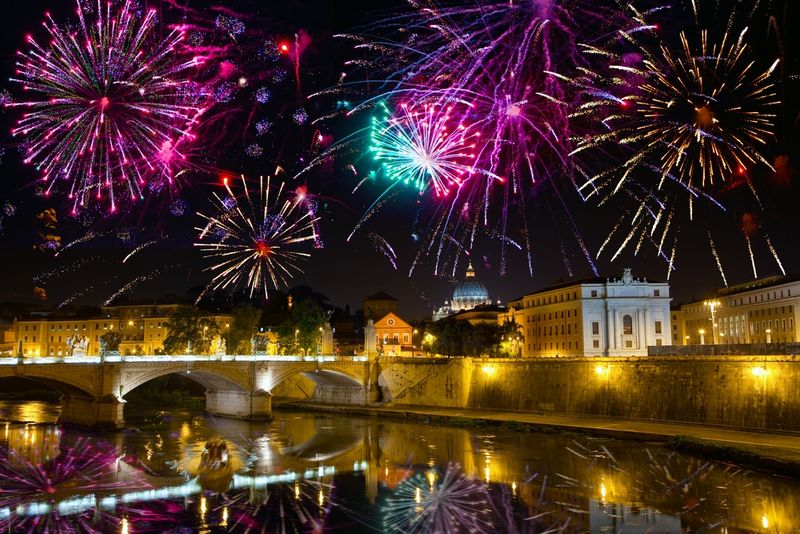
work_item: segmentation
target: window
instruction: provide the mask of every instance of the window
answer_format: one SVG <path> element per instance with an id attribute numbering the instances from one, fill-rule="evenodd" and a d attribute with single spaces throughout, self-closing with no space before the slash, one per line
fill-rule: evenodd
<path id="1" fill-rule="evenodd" d="M 597 290 L 591 290 L 591 297 L 597 297 L 598 295 Z"/>
<path id="2" fill-rule="evenodd" d="M 661 338 L 657 338 L 656 341 L 656 346 L 662 346 L 662 340 Z"/>
<path id="3" fill-rule="evenodd" d="M 655 333 L 657 334 L 661 334 L 662 332 L 662 322 L 660 321 L 655 321 Z"/>
<path id="4" fill-rule="evenodd" d="M 592 344 L 593 348 L 598 349 L 600 348 L 600 342 L 598 339 L 594 339 L 592 342 Z"/>
<path id="5" fill-rule="evenodd" d="M 632 348 L 633 346 L 632 342 L 631 340 L 627 340 L 625 343 L 626 348 Z"/>
<path id="6" fill-rule="evenodd" d="M 654 297 L 660 297 L 660 290 L 656 289 L 655 291 L 654 289 Z"/>
<path id="7" fill-rule="evenodd" d="M 599 322 L 595 322 L 597 321 L 593 322 L 592 323 L 592 334 L 593 336 L 597 336 L 600 334 L 599 329 Z"/>
<path id="8" fill-rule="evenodd" d="M 623 316 L 623 335 L 632 335 L 633 333 L 632 319 L 631 315 L 627 314 Z"/>
<path id="9" fill-rule="evenodd" d="M 407 344 L 408 342 L 409 344 L 409 335 L 408 333 L 404 333 L 403 336 L 403 343 Z"/>

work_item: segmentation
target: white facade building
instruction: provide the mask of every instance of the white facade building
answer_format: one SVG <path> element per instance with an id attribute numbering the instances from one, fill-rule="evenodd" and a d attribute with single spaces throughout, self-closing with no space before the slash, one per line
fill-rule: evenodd
<path id="1" fill-rule="evenodd" d="M 523 335 L 522 357 L 587 356 L 632 356 L 647 355 L 647 346 L 671 344 L 670 305 L 669 284 L 634 278 L 630 269 L 625 269 L 621 279 L 595 278 L 556 285 L 524 296 L 509 303 L 509 311 L 498 318 L 500 322 L 511 320 L 518 324 Z"/>

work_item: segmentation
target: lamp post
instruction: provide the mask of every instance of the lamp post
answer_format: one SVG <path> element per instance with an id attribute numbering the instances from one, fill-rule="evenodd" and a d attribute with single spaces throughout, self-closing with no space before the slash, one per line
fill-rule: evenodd
<path id="1" fill-rule="evenodd" d="M 698 332 L 700 336 L 700 344 L 703 345 L 705 344 L 705 340 L 704 335 L 705 337 L 705 331 L 704 329 L 700 329 Z"/>
<path id="2" fill-rule="evenodd" d="M 299 350 L 298 343 L 298 341 L 299 329 L 296 329 L 295 332 L 295 350 Z"/>
<path id="3" fill-rule="evenodd" d="M 690 336 L 688 335 L 685 336 L 685 340 L 684 344 L 686 345 L 689 345 Z"/>
<path id="4" fill-rule="evenodd" d="M 765 332 L 766 334 L 766 343 L 769 344 L 771 343 L 771 334 L 772 330 L 768 328 Z"/>
<path id="5" fill-rule="evenodd" d="M 716 308 L 721 306 L 720 300 L 704 300 L 704 306 L 708 307 L 710 310 L 712 326 L 712 343 L 715 344 L 717 343 L 717 338 L 716 334 L 717 330 L 717 325 L 715 312 Z"/>

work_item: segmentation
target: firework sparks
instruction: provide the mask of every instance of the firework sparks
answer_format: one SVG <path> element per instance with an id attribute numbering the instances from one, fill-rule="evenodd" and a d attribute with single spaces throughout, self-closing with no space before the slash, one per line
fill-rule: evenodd
<path id="1" fill-rule="evenodd" d="M 251 295 L 262 291 L 267 299 L 269 286 L 276 289 L 287 285 L 288 280 L 301 270 L 297 264 L 309 257 L 308 253 L 297 250 L 298 245 L 309 241 L 313 243 L 319 239 L 316 227 L 318 219 L 302 194 L 287 194 L 282 183 L 277 188 L 273 189 L 269 178 L 259 180 L 259 188 L 256 194 L 251 194 L 244 176 L 241 177 L 243 193 L 239 198 L 232 191 L 226 178 L 225 185 L 228 196 L 223 198 L 215 194 L 214 203 L 217 209 L 217 215 L 201 215 L 207 222 L 203 228 L 196 228 L 200 233 L 199 240 L 195 244 L 207 258 L 216 262 L 207 269 L 214 274 L 209 287 L 213 289 L 222 289 L 243 284 Z"/>
<path id="2" fill-rule="evenodd" d="M 435 532 L 484 532 L 491 529 L 490 499 L 485 486 L 480 482 L 467 477 L 458 465 L 449 465 L 442 475 L 430 470 L 427 477 L 419 474 L 400 483 L 393 496 L 387 499 L 384 513 L 383 522 L 385 531 L 398 533 Z"/>
<path id="3" fill-rule="evenodd" d="M 194 140 L 193 125 L 204 111 L 203 107 L 183 103 L 181 92 L 187 81 L 181 77 L 201 60 L 194 58 L 184 59 L 175 51 L 185 35 L 176 29 L 163 39 L 156 37 L 156 12 L 150 9 L 140 16 L 132 0 L 119 4 L 97 2 L 96 20 L 88 20 L 80 1 L 76 3 L 80 31 L 73 32 L 59 25 L 48 15 L 44 23 L 50 42 L 49 46 L 41 46 L 34 37 L 28 36 L 29 51 L 20 53 L 17 78 L 11 79 L 21 85 L 31 97 L 6 105 L 27 110 L 12 132 L 26 140 L 25 162 L 35 164 L 47 185 L 44 194 L 49 194 L 60 181 L 70 181 L 69 194 L 75 212 L 94 196 L 98 201 L 107 196 L 110 210 L 115 211 L 122 192 L 133 200 L 143 198 L 143 187 L 150 176 L 172 177 L 174 168 L 182 158 L 181 147 Z"/>
<path id="4" fill-rule="evenodd" d="M 749 175 L 755 167 L 773 168 L 763 151 L 774 135 L 775 110 L 779 103 L 773 78 L 778 62 L 760 68 L 746 40 L 747 28 L 735 34 L 731 21 L 717 43 L 708 30 L 702 29 L 695 33 L 679 32 L 677 48 L 659 35 L 660 25 L 649 20 L 669 9 L 661 6 L 642 13 L 629 3 L 630 22 L 604 45 L 582 44 L 585 56 L 596 62 L 593 69 L 580 69 L 572 81 L 581 97 L 570 118 L 577 124 L 592 124 L 572 138 L 576 145 L 571 154 L 578 176 L 577 190 L 584 199 L 597 198 L 602 205 L 620 193 L 636 201 L 637 211 L 628 209 L 624 225 L 626 232 L 614 257 L 630 246 L 637 253 L 645 240 L 653 243 L 671 271 L 674 267 L 676 246 L 669 256 L 663 250 L 668 236 L 680 230 L 684 201 L 688 221 L 705 218 L 705 209 L 725 211 L 725 205 L 717 198 L 726 186 L 746 185 L 757 203 L 761 204 Z M 712 252 L 722 274 L 718 251 L 712 245 Z M 607 162 L 617 155 L 622 159 L 609 168 Z M 747 247 L 752 260 L 752 247 L 748 238 Z M 554 72 L 550 74 L 559 79 L 569 79 Z M 608 237 L 617 232 L 616 225 Z"/>
<path id="5" fill-rule="evenodd" d="M 475 143 L 481 134 L 475 128 L 454 122 L 452 106 L 443 107 L 434 103 L 417 106 L 402 104 L 398 114 L 393 115 L 385 103 L 380 103 L 379 116 L 373 117 L 370 150 L 381 165 L 382 171 L 390 178 L 416 187 L 421 193 L 431 190 L 438 196 L 447 196 L 455 188 L 460 187 L 474 173 Z"/>

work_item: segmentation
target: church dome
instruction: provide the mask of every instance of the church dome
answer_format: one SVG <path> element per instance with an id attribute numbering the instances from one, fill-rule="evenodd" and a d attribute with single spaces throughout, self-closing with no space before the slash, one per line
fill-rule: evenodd
<path id="1" fill-rule="evenodd" d="M 455 287 L 452 298 L 451 307 L 453 311 L 469 310 L 478 306 L 486 304 L 491 304 L 491 300 L 487 288 L 479 281 L 475 277 L 475 271 L 470 263 L 466 273 L 466 279 Z"/>

